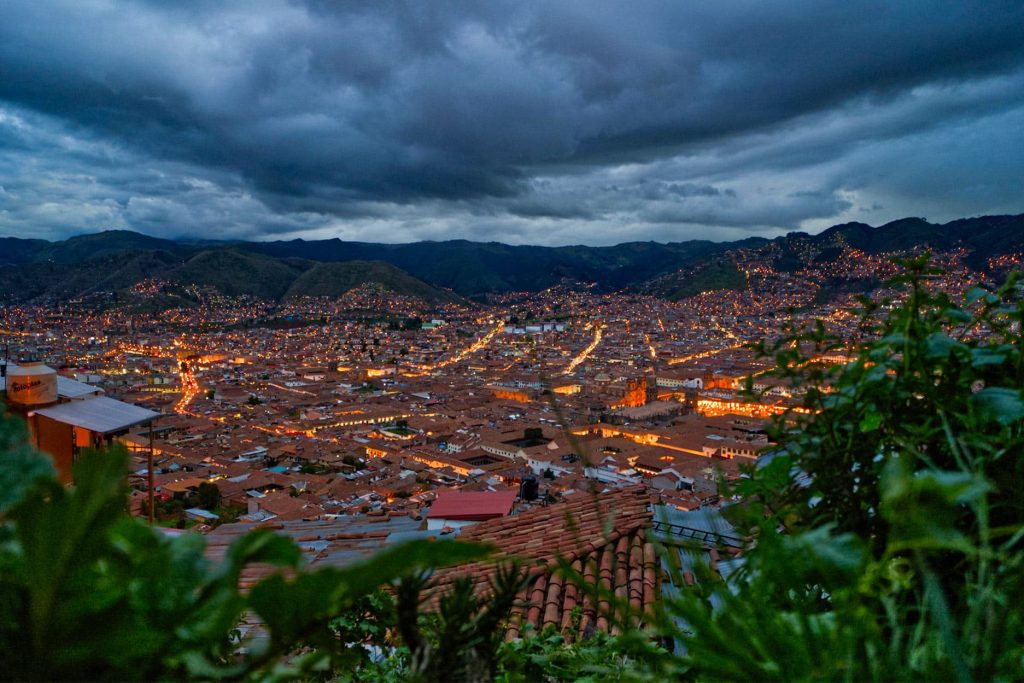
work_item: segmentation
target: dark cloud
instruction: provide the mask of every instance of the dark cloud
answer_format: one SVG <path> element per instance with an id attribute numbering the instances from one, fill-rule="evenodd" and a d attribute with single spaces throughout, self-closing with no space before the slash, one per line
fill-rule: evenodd
<path id="1" fill-rule="evenodd" d="M 457 237 L 551 243 L 736 236 L 735 231 L 770 233 L 821 227 L 852 216 L 882 219 L 926 212 L 934 219 L 992 211 L 1024 211 L 1012 181 L 1024 170 L 1024 133 L 1012 128 L 1024 113 L 1024 5 L 1017 0 L 974 2 L 646 2 L 488 2 L 474 3 L 227 0 L 220 2 L 130 2 L 9 0 L 0 8 L 0 232 L 50 235 L 127 226 L 156 234 L 252 237 L 307 235 L 386 240 Z"/>

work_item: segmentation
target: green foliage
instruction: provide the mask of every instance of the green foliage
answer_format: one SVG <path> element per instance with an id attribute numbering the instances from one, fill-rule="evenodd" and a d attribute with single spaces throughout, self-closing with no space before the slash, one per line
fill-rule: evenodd
<path id="1" fill-rule="evenodd" d="M 796 331 L 762 349 L 776 357 L 780 375 L 805 392 L 801 408 L 775 422 L 773 435 L 778 442 L 769 464 L 751 471 L 736 491 L 747 503 L 735 516 L 757 541 L 729 588 L 706 572 L 695 589 L 663 605 L 656 621 L 659 633 L 675 638 L 685 655 L 653 661 L 657 673 L 705 679 L 987 680 L 1016 678 L 1024 667 L 1024 612 L 1018 597 L 1024 594 L 1024 461 L 1022 457 L 1024 362 L 1020 341 L 1024 309 L 1015 277 L 995 294 L 974 289 L 960 306 L 926 286 L 932 272 L 924 258 L 906 263 L 904 303 L 876 306 L 865 299 L 862 323 L 865 338 L 846 365 L 831 369 L 815 359 L 841 345 L 819 325 L 811 331 Z"/>
<path id="2" fill-rule="evenodd" d="M 365 648 L 353 648 L 360 666 L 366 666 L 371 663 L 370 648 L 390 644 L 392 632 L 396 619 L 395 602 L 391 593 L 382 589 L 367 595 L 354 602 L 351 608 L 330 620 L 330 627 L 340 643 L 365 645 Z"/>
<path id="3" fill-rule="evenodd" d="M 127 459 L 122 451 L 84 454 L 74 466 L 75 487 L 67 490 L 51 480 L 40 482 L 7 514 L 0 566 L 0 591 L 4 617 L 0 633 L 0 666 L 5 679 L 155 678 L 188 673 L 194 660 L 223 660 L 230 650 L 229 635 L 244 603 L 235 586 L 242 565 L 250 561 L 293 562 L 297 557 L 263 534 L 263 541 L 236 548 L 219 574 L 203 574 L 200 537 L 185 537 L 169 542 L 124 514 L 124 475 Z"/>
<path id="4" fill-rule="evenodd" d="M 456 579 L 450 588 L 439 598 L 436 610 L 426 614 L 421 613 L 422 592 L 430 583 L 425 575 L 408 578 L 397 586 L 398 631 L 405 646 L 410 653 L 407 668 L 408 678 L 415 680 L 466 680 L 471 681 L 492 680 L 498 671 L 499 652 L 505 633 L 504 628 L 517 594 L 526 585 L 526 574 L 515 564 L 500 568 L 491 581 L 486 598 L 475 592 L 472 582 L 464 578 Z"/>
<path id="5" fill-rule="evenodd" d="M 394 331 L 414 331 L 422 329 L 423 321 L 420 317 L 412 317 L 392 318 L 388 320 L 388 329 Z M 402 349 L 402 355 L 407 355 L 409 349 Z"/>
<path id="6" fill-rule="evenodd" d="M 42 456 L 28 445 L 26 429 L 22 422 L 13 420 L 4 420 L 0 433 L 0 453 L 3 459 L 0 469 L 0 518 L 31 489 L 41 481 L 50 479 L 56 474 L 52 461 Z M 0 417 L 4 408 L 0 403 Z"/>
<path id="7" fill-rule="evenodd" d="M 809 524 L 833 523 L 870 541 L 876 549 L 886 546 L 888 523 L 877 513 L 881 500 L 880 476 L 890 458 L 903 453 L 913 458 L 909 469 L 970 472 L 1000 484 L 989 500 L 997 519 L 1007 522 L 1024 518 L 1023 461 L 1009 457 L 1024 445 L 1021 423 L 1024 370 L 1019 337 L 1023 310 L 1013 280 L 995 294 L 974 290 L 963 307 L 954 305 L 943 295 L 930 293 L 924 284 L 931 271 L 923 260 L 908 263 L 908 272 L 898 280 L 908 288 L 906 303 L 875 323 L 878 307 L 865 300 L 863 329 L 874 340 L 864 345 L 852 362 L 834 371 L 813 364 L 801 351 L 808 347 L 820 352 L 838 349 L 840 342 L 819 329 L 785 338 L 769 349 L 784 366 L 779 374 L 807 390 L 803 405 L 810 413 L 789 415 L 774 428 L 783 462 L 800 467 L 809 476 L 810 486 L 790 486 L 777 503 Z"/>
<path id="8" fill-rule="evenodd" d="M 725 582 L 702 561 L 692 563 L 697 585 L 690 587 L 678 561 L 679 551 L 706 554 L 701 546 L 663 548 L 669 582 L 682 591 L 664 596 L 650 614 L 640 614 L 612 591 L 593 585 L 585 587 L 595 602 L 606 601 L 623 636 L 607 640 L 597 654 L 653 678 L 704 680 L 1016 680 L 1024 666 L 1024 462 L 1024 355 L 1021 350 L 1024 304 L 1014 276 L 997 293 L 974 289 L 959 306 L 927 286 L 933 273 L 924 258 L 905 263 L 903 300 L 875 305 L 865 299 L 861 322 L 863 338 L 850 348 L 851 362 L 834 368 L 819 359 L 844 347 L 819 324 L 810 330 L 791 329 L 779 340 L 759 346 L 778 361 L 777 373 L 803 395 L 798 409 L 776 420 L 771 433 L 778 446 L 730 492 L 743 502 L 729 512 L 751 541 L 744 566 Z M 584 677 L 594 664 L 589 658 L 572 660 L 573 648 L 587 650 L 590 642 L 567 647 L 554 632 L 515 644 L 521 667 L 509 670 L 527 679 Z M 581 578 L 564 563 L 561 570 L 577 584 Z M 650 643 L 672 644 L 671 652 Z M 614 667 L 601 676 L 619 676 Z"/>
<path id="9" fill-rule="evenodd" d="M 66 488 L 54 481 L 48 459 L 24 445 L 24 434 L 11 418 L 0 419 L 0 442 L 8 451 L 0 461 L 0 476 L 12 484 L 5 490 L 3 523 L 0 527 L 0 680 L 110 680 L 296 678 L 335 666 L 342 672 L 359 661 L 358 644 L 339 641 L 336 618 L 408 572 L 479 558 L 486 550 L 453 541 L 442 543 L 418 541 L 391 548 L 364 563 L 346 567 L 294 572 L 291 579 L 273 573 L 244 594 L 238 590 L 242 570 L 252 562 L 298 570 L 302 553 L 291 540 L 265 529 L 248 533 L 230 546 L 222 562 L 212 565 L 204 559 L 204 537 L 190 534 L 169 538 L 126 513 L 127 453 L 120 448 L 84 453 L 74 465 L 74 487 Z M 267 637 L 248 641 L 241 650 L 235 630 L 244 612 L 261 621 Z M 17 478 L 13 467 L 31 475 Z"/>
<path id="10" fill-rule="evenodd" d="M 193 502 L 194 506 L 207 510 L 212 511 L 219 506 L 221 498 L 219 489 L 216 484 L 209 482 L 201 482 L 198 487 Z"/>
<path id="11" fill-rule="evenodd" d="M 623 636 L 612 636 L 599 632 L 589 639 L 580 642 L 570 643 L 552 627 L 539 634 L 507 643 L 500 648 L 498 673 L 496 680 L 509 683 L 531 681 L 650 681 L 650 673 L 638 666 L 639 660 L 633 656 L 637 647 L 646 648 L 643 634 L 634 633 Z M 668 652 L 657 649 L 658 656 L 667 657 Z"/>

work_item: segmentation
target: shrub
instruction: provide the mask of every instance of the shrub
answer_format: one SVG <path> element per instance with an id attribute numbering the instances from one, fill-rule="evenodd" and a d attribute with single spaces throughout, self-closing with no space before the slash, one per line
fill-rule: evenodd
<path id="1" fill-rule="evenodd" d="M 852 361 L 834 368 L 816 360 L 843 345 L 819 324 L 812 330 L 796 330 L 760 348 L 778 360 L 778 374 L 806 391 L 799 409 L 775 421 L 770 462 L 752 470 L 735 491 L 746 503 L 735 507 L 737 521 L 756 539 L 742 570 L 726 586 L 705 570 L 697 588 L 661 605 L 655 631 L 677 641 L 681 655 L 650 660 L 657 673 L 704 679 L 984 680 L 1017 678 L 1024 669 L 1024 553 L 1024 399 L 1024 356 L 1020 347 L 1024 309 L 1015 277 L 994 293 L 975 288 L 960 305 L 927 286 L 933 272 L 924 259 L 916 259 L 895 284 L 905 287 L 903 301 L 879 306 L 865 299 L 861 316 L 865 340 L 852 349 Z"/>

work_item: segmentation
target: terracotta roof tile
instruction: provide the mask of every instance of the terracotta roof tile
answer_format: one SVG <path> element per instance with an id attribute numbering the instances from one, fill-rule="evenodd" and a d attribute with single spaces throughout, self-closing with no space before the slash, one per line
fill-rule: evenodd
<path id="1" fill-rule="evenodd" d="M 538 631 L 546 626 L 556 626 L 570 638 L 585 636 L 595 630 L 609 630 L 614 622 L 608 597 L 597 598 L 558 571 L 560 559 L 581 575 L 585 584 L 596 586 L 637 608 L 647 607 L 654 598 L 655 591 L 645 591 L 644 576 L 647 552 L 652 560 L 648 568 L 652 582 L 656 575 L 653 548 L 644 542 L 644 529 L 650 527 L 652 516 L 647 495 L 642 487 L 630 487 L 594 496 L 575 496 L 568 502 L 535 509 L 516 516 L 488 521 L 461 530 L 460 539 L 490 543 L 498 549 L 496 558 L 440 571 L 437 578 L 433 602 L 457 576 L 470 576 L 480 592 L 488 590 L 487 580 L 497 563 L 516 557 L 525 567 L 530 579 L 519 597 L 523 603 L 515 611 L 507 632 L 507 638 L 517 638 L 530 629 Z"/>

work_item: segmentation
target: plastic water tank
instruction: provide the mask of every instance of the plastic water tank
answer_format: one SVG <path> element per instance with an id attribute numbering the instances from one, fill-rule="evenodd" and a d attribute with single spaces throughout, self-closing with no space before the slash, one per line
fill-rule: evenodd
<path id="1" fill-rule="evenodd" d="M 39 361 L 25 361 L 16 366 L 12 365 L 7 367 L 6 389 L 8 403 L 24 406 L 39 406 L 55 403 L 58 399 L 57 372 Z"/>

